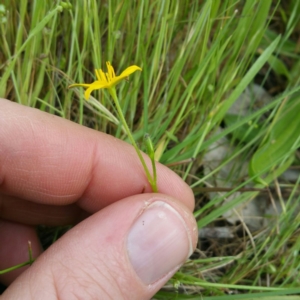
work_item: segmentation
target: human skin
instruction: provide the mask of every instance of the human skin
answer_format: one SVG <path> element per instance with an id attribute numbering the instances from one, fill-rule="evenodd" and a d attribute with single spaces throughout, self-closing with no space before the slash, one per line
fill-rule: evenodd
<path id="1" fill-rule="evenodd" d="M 157 162 L 157 182 L 159 193 L 153 193 L 133 147 L 126 143 L 106 134 L 92 130 L 69 121 L 4 99 L 0 100 L 0 270 L 28 260 L 27 240 L 31 241 L 34 257 L 38 257 L 32 266 L 23 268 L 0 276 L 0 281 L 9 286 L 2 299 L 149 299 L 157 292 L 185 261 L 196 246 L 197 238 L 197 227 L 192 213 L 194 206 L 194 198 L 191 189 L 173 172 Z M 44 252 L 40 245 L 35 229 L 38 224 L 53 226 L 73 224 L 73 228 Z M 145 154 L 146 162 L 151 169 L 151 163 Z"/>

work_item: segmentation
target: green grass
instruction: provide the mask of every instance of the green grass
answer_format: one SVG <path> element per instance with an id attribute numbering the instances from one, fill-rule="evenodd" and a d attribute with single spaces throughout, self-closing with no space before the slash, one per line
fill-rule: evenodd
<path id="1" fill-rule="evenodd" d="M 0 9 L 0 96 L 62 117 L 128 141 L 125 131 L 117 118 L 114 106 L 106 93 L 94 92 L 90 101 L 85 103 L 82 88 L 68 90 L 67 85 L 76 82 L 93 82 L 95 68 L 103 68 L 107 60 L 111 61 L 117 74 L 133 63 L 143 68 L 142 73 L 119 85 L 117 90 L 123 112 L 137 142 L 141 144 L 145 133 L 149 133 L 157 150 L 156 157 L 160 162 L 169 166 L 190 184 L 194 191 L 196 202 L 195 214 L 199 227 L 230 226 L 222 216 L 227 211 L 253 199 L 261 193 L 257 190 L 242 192 L 229 203 L 225 199 L 248 184 L 254 188 L 266 191 L 268 186 L 270 194 L 264 193 L 266 202 L 271 196 L 279 198 L 282 210 L 273 224 L 253 233 L 242 221 L 242 233 L 229 240 L 208 239 L 199 243 L 199 251 L 157 295 L 157 299 L 201 299 L 196 295 L 202 295 L 203 299 L 234 299 L 230 292 L 240 293 L 236 299 L 277 299 L 297 299 L 290 294 L 300 293 L 299 227 L 299 182 L 285 182 L 279 177 L 285 170 L 299 166 L 299 122 L 300 108 L 299 77 L 300 61 L 299 57 L 300 7 L 299 1 L 261 0 L 152 1 L 148 0 L 136 1 L 74 1 L 72 5 L 59 1 L 27 1 L 3 0 Z M 273 96 L 273 101 L 257 110 L 252 106 L 246 115 L 227 123 L 228 111 L 245 89 L 254 82 L 262 86 Z M 228 177 L 227 193 L 217 193 L 209 200 L 205 189 L 226 165 L 234 164 L 235 170 L 239 170 L 244 162 L 249 163 L 248 175 Z M 234 150 L 208 174 L 203 174 L 203 159 L 211 146 L 226 137 Z M 225 121 L 226 127 L 220 132 L 216 131 Z"/>

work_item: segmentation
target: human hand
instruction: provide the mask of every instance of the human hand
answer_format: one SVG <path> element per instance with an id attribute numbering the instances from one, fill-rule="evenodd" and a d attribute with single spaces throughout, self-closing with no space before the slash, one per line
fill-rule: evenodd
<path id="1" fill-rule="evenodd" d="M 34 257 L 38 257 L 32 266 L 20 269 L 0 276 L 0 281 L 9 286 L 2 296 L 1 300 L 8 299 L 149 299 L 157 292 L 185 261 L 196 247 L 197 237 L 197 227 L 192 213 L 194 206 L 194 198 L 191 190 L 175 173 L 157 162 L 158 188 L 160 193 L 153 194 L 142 167 L 132 146 L 113 137 L 84 127 L 58 117 L 2 99 L 0 100 L 0 270 L 28 260 L 27 240 L 31 241 Z M 77 224 L 43 253 L 35 229 L 36 224 L 53 225 Z M 147 163 L 151 166 L 149 159 L 145 157 Z"/>

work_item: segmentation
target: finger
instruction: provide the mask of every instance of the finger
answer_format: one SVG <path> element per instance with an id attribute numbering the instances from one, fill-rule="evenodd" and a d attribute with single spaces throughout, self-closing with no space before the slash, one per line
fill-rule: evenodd
<path id="1" fill-rule="evenodd" d="M 113 204 L 96 213 L 72 229 L 42 254 L 32 266 L 19 277 L 3 294 L 3 299 L 44 299 L 46 294 L 48 299 L 70 299 L 70 294 L 75 299 L 150 299 L 185 261 L 195 248 L 197 239 L 196 223 L 190 210 L 178 201 L 162 194 L 142 194 L 129 197 Z"/>
<path id="2" fill-rule="evenodd" d="M 41 111 L 16 104 L 2 99 L 0 103 L 1 107 L 0 114 L 0 181 L 0 192 L 18 198 L 45 204 L 58 205 L 67 205 L 77 201 L 80 207 L 92 213 L 124 197 L 152 191 L 140 162 L 132 146 L 113 137 L 84 127 Z M 176 174 L 161 164 L 157 163 L 158 188 L 160 192 L 182 199 L 189 208 L 193 210 L 194 202 L 192 191 Z M 150 160 L 145 156 L 148 165 L 151 170 Z"/>
<path id="3" fill-rule="evenodd" d="M 36 258 L 43 251 L 40 244 L 34 227 L 15 223 L 6 221 L 0 219 L 0 239 L 1 243 L 0 252 L 0 269 L 1 271 L 14 266 L 25 262 L 29 260 L 28 240 L 31 242 L 32 254 L 33 258 Z M 5 285 L 9 284 L 18 276 L 28 268 L 28 266 L 26 266 L 16 270 L 0 275 L 0 281 Z"/>
<path id="4" fill-rule="evenodd" d="M 17 198 L 5 195 L 1 195 L 0 218 L 29 225 L 37 225 L 41 224 L 49 226 L 56 226 L 71 225 L 76 223 L 80 221 L 89 215 L 81 209 L 75 204 L 66 205 L 64 206 L 42 205 L 38 203 L 33 202 Z"/>

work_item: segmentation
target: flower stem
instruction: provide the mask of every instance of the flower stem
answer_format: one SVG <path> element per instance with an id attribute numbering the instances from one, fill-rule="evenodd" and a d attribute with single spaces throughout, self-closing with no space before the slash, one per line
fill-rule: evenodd
<path id="1" fill-rule="evenodd" d="M 31 264 L 35 261 L 33 260 L 29 260 L 25 262 L 14 266 L 6 269 L 4 270 L 0 270 L 0 275 L 10 272 L 23 267 L 29 265 L 33 265 Z"/>
<path id="2" fill-rule="evenodd" d="M 108 90 L 113 99 L 120 119 L 132 144 L 135 149 L 144 169 L 145 172 L 148 180 L 152 188 L 153 193 L 158 191 L 156 181 L 156 174 L 154 175 L 155 179 L 152 177 L 147 166 L 139 148 L 138 147 L 133 137 L 125 119 L 121 108 L 119 102 L 116 92 L 115 88 L 108 89 Z M 152 168 L 153 166 L 153 161 L 152 163 Z"/>
<path id="3" fill-rule="evenodd" d="M 149 157 L 150 157 L 152 165 L 152 179 L 155 184 L 157 181 L 156 165 L 155 162 L 155 154 L 152 142 L 149 134 L 147 132 L 144 137 L 145 145 L 146 143 L 147 153 Z"/>

